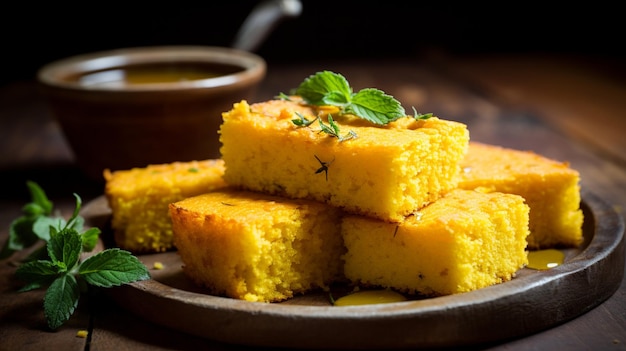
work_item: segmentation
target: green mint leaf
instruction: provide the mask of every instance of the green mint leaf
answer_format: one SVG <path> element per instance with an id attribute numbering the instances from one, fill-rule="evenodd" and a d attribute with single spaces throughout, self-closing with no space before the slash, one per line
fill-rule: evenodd
<path id="1" fill-rule="evenodd" d="M 340 108 L 340 114 L 350 114 L 367 120 L 375 124 L 383 125 L 405 116 L 405 111 L 398 100 L 380 90 L 373 88 L 369 88 L 363 89 L 356 93 L 353 92 L 346 79 L 342 75 L 328 71 L 322 71 L 305 79 L 295 91 L 295 94 L 301 96 L 306 103 L 312 105 L 326 105 L 335 106 Z"/>
<path id="2" fill-rule="evenodd" d="M 359 91 L 358 93 L 353 96 L 351 104 L 346 107 L 346 112 L 356 115 L 376 124 L 383 125 L 405 116 L 405 111 L 399 102 L 391 96 L 386 94 L 380 90 L 372 88 L 368 88 Z"/>
<path id="3" fill-rule="evenodd" d="M 95 286 L 104 287 L 118 286 L 136 281 L 149 279 L 150 275 L 146 267 L 137 257 L 133 256 L 130 252 L 116 248 L 110 248 L 90 257 L 81 263 L 79 267 L 79 274 L 90 284 Z"/>
<path id="4" fill-rule="evenodd" d="M 77 231 L 81 231 L 82 229 L 82 217 L 79 216 L 82 201 L 79 195 L 75 193 L 73 194 L 76 199 L 76 203 L 73 214 L 72 215 L 68 221 L 66 225 L 66 227 L 73 228 L 77 230 Z M 77 221 L 79 222 L 81 223 L 77 223 Z"/>
<path id="5" fill-rule="evenodd" d="M 25 216 L 32 217 L 43 216 L 47 215 L 46 210 L 45 208 L 38 204 L 33 202 L 29 203 L 28 203 L 22 207 L 22 212 L 23 212 Z"/>
<path id="6" fill-rule="evenodd" d="M 48 215 L 52 214 L 53 204 L 48 198 L 46 194 L 42 188 L 36 183 L 32 181 L 27 181 L 26 184 L 31 196 L 32 202 L 40 206 L 43 211 L 43 214 Z"/>
<path id="7" fill-rule="evenodd" d="M 20 291 L 27 291 L 39 288 L 40 287 L 48 285 L 63 271 L 63 268 L 53 262 L 44 260 L 40 260 L 36 261 L 32 261 L 21 264 L 16 270 L 15 274 L 18 279 L 28 284 L 20 289 Z"/>
<path id="8" fill-rule="evenodd" d="M 9 237 L 3 247 L 1 255 L 0 253 L 0 258 L 5 258 L 10 256 L 16 251 L 22 250 L 35 244 L 39 239 L 32 229 L 33 223 L 33 219 L 25 216 L 21 216 L 12 221 L 9 227 Z"/>
<path id="9" fill-rule="evenodd" d="M 67 228 L 75 230 L 79 232 L 79 233 L 83 231 L 84 227 L 84 218 L 80 216 L 78 216 L 70 219 L 66 225 Z"/>
<path id="10" fill-rule="evenodd" d="M 67 270 L 72 270 L 74 266 L 78 263 L 82 249 L 82 242 L 81 235 L 76 231 L 72 229 L 64 229 L 59 232 L 52 235 L 47 245 L 49 258 L 50 257 L 53 263 L 63 263 L 67 268 Z"/>
<path id="11" fill-rule="evenodd" d="M 55 330 L 68 320 L 76 309 L 80 296 L 80 290 L 75 277 L 70 274 L 65 274 L 54 280 L 47 290 L 44 299 L 44 312 L 49 328 Z"/>
<path id="12" fill-rule="evenodd" d="M 45 241 L 50 241 L 51 232 L 55 229 L 57 231 L 64 227 L 66 223 L 64 219 L 60 217 L 56 218 L 45 216 L 40 216 L 33 222 L 31 230 L 41 239 Z"/>
<path id="13" fill-rule="evenodd" d="M 327 71 L 322 71 L 306 78 L 295 91 L 295 94 L 301 96 L 308 104 L 315 105 L 327 105 L 344 104 L 349 102 L 352 94 L 352 90 L 347 80 L 342 75 Z"/>
<path id="14" fill-rule="evenodd" d="M 327 105 L 336 106 L 342 108 L 345 106 L 350 104 L 351 96 L 352 95 L 344 95 L 343 93 L 337 92 L 330 92 L 326 94 L 326 95 L 323 99 L 323 105 Z"/>
<path id="15" fill-rule="evenodd" d="M 94 228 L 89 229 L 83 233 L 81 235 L 82 244 L 83 252 L 90 252 L 94 249 L 97 244 L 99 236 L 101 232 L 99 228 Z"/>
<path id="16" fill-rule="evenodd" d="M 48 231 L 47 225 L 42 231 L 38 226 L 36 231 L 34 226 L 40 218 L 45 218 L 52 213 L 53 204 L 49 200 L 44 192 L 39 185 L 31 181 L 26 181 L 31 197 L 31 201 L 22 208 L 24 214 L 11 222 L 9 229 L 9 237 L 3 246 L 0 252 L 0 260 L 10 256 L 15 252 L 33 246 L 40 238 L 47 241 L 48 235 L 46 234 Z"/>

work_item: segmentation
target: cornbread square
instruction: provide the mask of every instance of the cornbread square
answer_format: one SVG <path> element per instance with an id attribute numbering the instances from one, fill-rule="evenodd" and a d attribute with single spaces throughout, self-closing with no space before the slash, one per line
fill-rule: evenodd
<path id="1" fill-rule="evenodd" d="M 529 209 L 521 196 L 501 193 L 482 193 L 468 190 L 456 189 L 407 218 L 403 223 L 391 223 L 356 215 L 345 216 L 342 226 L 342 233 L 347 251 L 343 258 L 345 262 L 344 271 L 346 278 L 359 285 L 385 287 L 408 293 L 418 293 L 425 296 L 439 296 L 467 292 L 510 280 L 518 270 L 528 264 L 526 245 Z"/>
<path id="2" fill-rule="evenodd" d="M 173 226 L 175 243 L 182 261 L 184 273 L 199 286 L 205 286 L 214 294 L 243 300 L 265 302 L 278 302 L 317 288 L 327 288 L 329 284 L 343 277 L 341 255 L 344 251 L 340 230 L 342 211 L 322 203 L 300 199 L 292 200 L 265 194 L 229 189 L 223 189 L 183 200 L 169 205 Z"/>
<path id="3" fill-rule="evenodd" d="M 557 247 L 575 247 L 581 244 L 583 240 L 582 226 L 584 218 L 580 205 L 581 200 L 579 172 L 571 168 L 568 163 L 553 160 L 529 151 L 516 150 L 471 141 L 468 153 L 462 162 L 462 170 L 460 174 L 459 188 L 470 189 L 479 189 L 483 191 L 495 191 L 516 194 L 525 198 L 530 210 L 528 249 L 541 249 Z"/>
<path id="4" fill-rule="evenodd" d="M 235 104 L 232 110 L 224 113 L 220 133 L 222 157 L 226 165 L 224 177 L 228 184 L 251 190 L 293 198 L 304 198 L 320 201 L 351 212 L 390 221 L 400 221 L 407 215 L 440 197 L 457 186 L 459 165 L 467 150 L 469 135 L 466 125 L 433 117 L 425 120 L 418 120 L 408 116 L 384 126 L 376 126 L 367 121 L 350 116 L 333 116 L 342 136 L 352 131 L 357 137 L 343 141 L 322 132 L 317 122 L 305 127 L 300 127 L 291 122 L 303 116 L 310 121 L 319 115 L 327 125 L 331 107 L 315 108 L 304 104 L 295 97 L 290 100 L 273 100 L 249 105 L 245 100 Z"/>
<path id="5" fill-rule="evenodd" d="M 105 185 L 105 195 L 112 212 L 111 226 L 114 233 L 114 242 L 121 248 L 137 253 L 144 253 L 163 252 L 174 248 L 173 243 L 171 224 L 168 211 L 168 204 L 182 199 L 186 197 L 210 191 L 226 186 L 222 176 L 224 172 L 224 162 L 220 159 L 150 165 L 146 167 L 121 170 L 112 172 L 108 169 L 104 171 Z"/>

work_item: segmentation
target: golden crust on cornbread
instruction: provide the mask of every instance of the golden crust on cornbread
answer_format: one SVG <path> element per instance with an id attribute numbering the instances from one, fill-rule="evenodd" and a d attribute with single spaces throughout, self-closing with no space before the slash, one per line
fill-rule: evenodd
<path id="1" fill-rule="evenodd" d="M 567 162 L 559 162 L 529 151 L 517 150 L 475 142 L 471 142 L 466 156 L 463 160 L 460 176 L 459 187 L 466 189 L 479 189 L 483 191 L 496 191 L 522 195 L 530 207 L 530 213 L 528 245 L 529 249 L 538 249 L 556 247 L 576 247 L 583 241 L 582 229 L 583 213 L 580 207 L 580 179 L 579 172 L 571 168 Z"/>
<path id="2" fill-rule="evenodd" d="M 169 205 L 173 228 L 174 240 L 183 264 L 183 271 L 198 285 L 207 287 L 211 293 L 249 301 L 272 302 L 281 301 L 316 288 L 323 288 L 342 277 L 342 264 L 340 257 L 344 250 L 340 233 L 341 211 L 325 204 L 307 200 L 294 200 L 258 193 L 226 189 L 184 199 Z"/>
<path id="3" fill-rule="evenodd" d="M 221 159 L 211 160 L 193 161 L 154 165 L 126 170 L 110 171 L 104 170 L 105 186 L 105 194 L 112 213 L 111 225 L 113 230 L 115 243 L 121 248 L 137 253 L 161 252 L 173 249 L 172 232 L 168 209 L 168 204 L 182 199 L 186 197 L 206 192 L 226 186 L 222 176 L 224 172 L 224 163 Z"/>
<path id="4" fill-rule="evenodd" d="M 466 153 L 469 137 L 466 125 L 433 117 L 423 120 L 417 120 L 409 116 L 383 126 L 375 126 L 366 121 L 348 116 L 333 116 L 343 136 L 353 131 L 357 138 L 342 141 L 321 132 L 318 122 L 306 127 L 298 127 L 291 121 L 302 116 L 310 120 L 318 116 L 328 124 L 328 114 L 333 109 L 317 108 L 305 105 L 295 98 L 291 101 L 275 100 L 249 105 L 245 100 L 235 104 L 232 110 L 224 113 L 220 133 L 222 157 L 226 165 L 224 178 L 231 185 L 251 190 L 293 198 L 303 198 L 321 201 L 348 211 L 389 221 L 400 221 L 407 215 L 435 200 L 456 187 L 458 179 L 459 163 Z"/>
<path id="5" fill-rule="evenodd" d="M 417 293 L 428 296 L 446 295 L 471 291 L 513 279 L 516 272 L 527 264 L 526 239 L 528 232 L 528 207 L 521 196 L 494 192 L 488 194 L 468 190 L 456 189 L 407 218 L 401 223 L 391 223 L 356 215 L 344 216 L 342 227 L 342 233 L 347 251 L 343 258 L 345 262 L 344 273 L 354 284 L 392 288 L 409 293 Z"/>

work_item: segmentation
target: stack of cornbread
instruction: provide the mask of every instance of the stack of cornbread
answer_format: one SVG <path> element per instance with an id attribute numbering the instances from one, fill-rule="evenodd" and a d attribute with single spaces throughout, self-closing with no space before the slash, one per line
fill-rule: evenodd
<path id="1" fill-rule="evenodd" d="M 343 141 L 321 133 L 317 127 L 297 127 L 292 121 L 297 118 L 328 118 L 325 108 L 309 106 L 295 97 L 288 100 L 275 100 L 249 105 L 245 100 L 235 104 L 232 110 L 224 113 L 221 130 L 222 158 L 214 168 L 224 178 L 202 185 L 207 191 L 174 200 L 168 199 L 170 226 L 162 235 L 172 241 L 183 262 L 185 273 L 198 284 L 206 287 L 214 294 L 252 301 L 274 302 L 343 281 L 359 286 L 385 287 L 426 296 L 434 296 L 466 292 L 510 280 L 527 262 L 527 248 L 578 244 L 582 236 L 582 213 L 579 208 L 578 173 L 559 163 L 527 153 L 469 142 L 469 132 L 464 124 L 433 117 L 421 120 L 408 116 L 383 126 L 376 126 L 348 116 L 334 117 L 341 130 L 352 130 L 357 138 Z M 115 186 L 107 186 L 109 201 L 116 202 Z M 124 218 L 122 205 L 113 208 L 113 217 Z M 135 241 L 146 241 L 146 236 L 136 232 Z M 546 213 L 533 216 L 534 207 Z M 153 198 L 161 209 L 165 202 Z M 122 222 L 116 230 L 124 232 Z M 522 159 L 523 167 L 514 167 Z"/>
<path id="2" fill-rule="evenodd" d="M 315 288 L 324 288 L 342 279 L 357 285 L 389 287 L 403 292 L 438 295 L 469 291 L 508 280 L 527 263 L 528 207 L 520 196 L 457 189 L 460 164 L 467 152 L 470 133 L 463 124 L 434 117 L 423 120 L 405 117 L 382 127 L 349 117 L 335 117 L 341 130 L 352 130 L 357 138 L 344 141 L 322 134 L 314 127 L 296 127 L 292 121 L 300 116 L 310 120 L 318 116 L 327 118 L 324 111 L 294 99 L 274 100 L 250 105 L 242 100 L 224 115 L 220 132 L 225 169 L 224 178 L 236 194 L 219 191 L 170 205 L 175 241 L 187 275 L 216 294 L 253 301 L 279 301 Z"/>

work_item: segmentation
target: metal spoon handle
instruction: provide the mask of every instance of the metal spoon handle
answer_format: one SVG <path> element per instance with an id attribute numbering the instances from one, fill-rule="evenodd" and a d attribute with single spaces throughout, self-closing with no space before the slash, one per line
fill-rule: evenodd
<path id="1" fill-rule="evenodd" d="M 256 6 L 248 16 L 242 25 L 235 38 L 232 45 L 233 48 L 249 51 L 255 51 L 262 43 L 279 22 L 286 18 L 295 17 L 299 16 L 302 10 L 302 3 L 298 0 L 267 0 Z"/>

